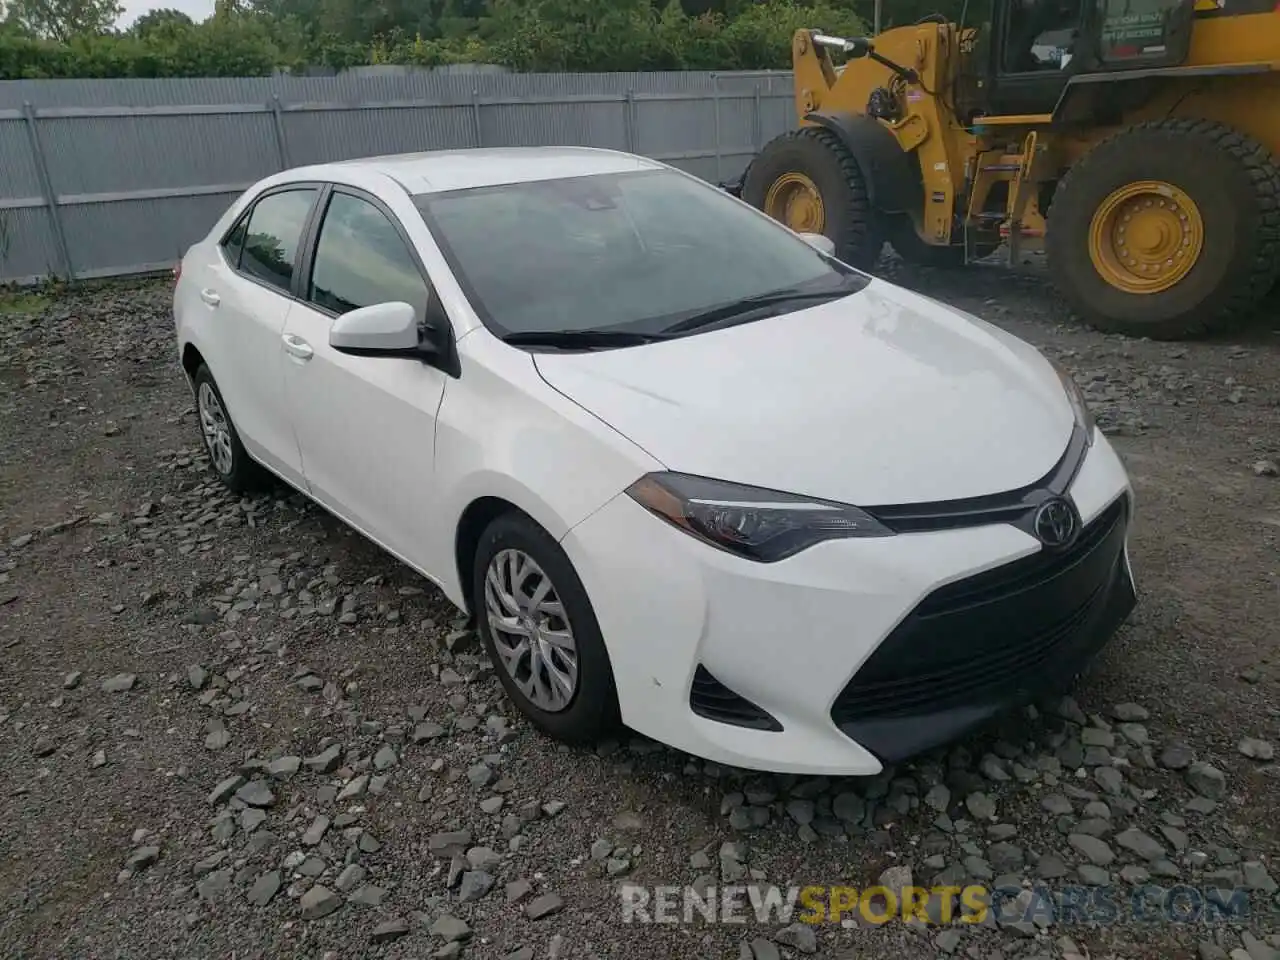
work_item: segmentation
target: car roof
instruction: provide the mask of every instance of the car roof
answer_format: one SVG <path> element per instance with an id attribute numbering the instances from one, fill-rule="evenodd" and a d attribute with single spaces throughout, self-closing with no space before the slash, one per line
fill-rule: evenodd
<path id="1" fill-rule="evenodd" d="M 360 158 L 292 170 L 292 178 L 341 179 L 341 172 L 382 174 L 394 180 L 412 195 L 570 177 L 660 169 L 664 164 L 624 152 L 588 147 L 557 146 L 545 147 L 469 148 Z"/>

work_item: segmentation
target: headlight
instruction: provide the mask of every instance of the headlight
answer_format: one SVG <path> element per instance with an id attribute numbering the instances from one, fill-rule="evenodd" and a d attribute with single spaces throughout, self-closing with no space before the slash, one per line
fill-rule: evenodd
<path id="1" fill-rule="evenodd" d="M 758 562 L 774 562 L 793 555 L 817 543 L 835 539 L 893 536 L 893 532 L 863 510 L 852 506 L 677 473 L 661 472 L 645 475 L 626 491 L 636 502 L 679 529 L 718 548 Z"/>
<path id="2" fill-rule="evenodd" d="M 1080 388 L 1068 371 L 1061 365 L 1054 361 L 1053 365 L 1063 386 L 1073 410 L 1077 425 L 1085 432 L 1087 444 L 1091 446 L 1094 439 L 1095 421 Z"/>

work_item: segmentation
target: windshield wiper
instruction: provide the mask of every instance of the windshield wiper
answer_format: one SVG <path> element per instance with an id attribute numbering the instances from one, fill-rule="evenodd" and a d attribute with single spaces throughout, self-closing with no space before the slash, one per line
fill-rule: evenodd
<path id="1" fill-rule="evenodd" d="M 663 334 L 668 335 L 677 334 L 707 327 L 724 321 L 733 320 L 763 308 L 782 304 L 830 301 L 843 298 L 857 291 L 861 286 L 843 285 L 839 288 L 819 291 L 781 290 L 749 297 L 693 314 L 664 329 Z"/>
<path id="2" fill-rule="evenodd" d="M 621 347 L 641 345 L 668 339 L 665 334 L 652 334 L 629 331 L 603 329 L 599 330 L 577 330 L 514 332 L 502 338 L 505 343 L 515 346 L 537 346 L 560 347 L 568 349 L 583 349 Z"/>

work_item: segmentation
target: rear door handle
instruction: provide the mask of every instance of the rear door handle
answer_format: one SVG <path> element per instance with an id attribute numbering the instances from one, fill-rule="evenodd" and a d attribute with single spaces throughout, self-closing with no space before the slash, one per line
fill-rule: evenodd
<path id="1" fill-rule="evenodd" d="M 204 302 L 210 306 L 215 307 L 220 304 L 220 297 L 217 292 L 208 288 L 206 288 L 200 291 L 200 297 Z"/>
<path id="2" fill-rule="evenodd" d="M 289 334 L 285 334 L 282 338 L 284 348 L 289 355 L 299 360 L 304 361 L 311 359 L 314 353 L 313 348 L 303 339 L 295 335 Z"/>

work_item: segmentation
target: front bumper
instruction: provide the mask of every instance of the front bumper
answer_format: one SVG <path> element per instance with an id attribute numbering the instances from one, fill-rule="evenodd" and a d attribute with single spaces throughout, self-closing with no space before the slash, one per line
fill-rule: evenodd
<path id="1" fill-rule="evenodd" d="M 623 494 L 574 529 L 562 541 L 593 602 L 613 666 L 623 720 L 636 731 L 700 757 L 745 768 L 809 774 L 863 775 L 952 739 L 1007 707 L 1068 684 L 1115 632 L 1136 602 L 1126 547 L 1131 492 L 1123 466 L 1100 435 L 1070 482 L 1069 494 L 1087 528 L 1069 551 L 1050 555 L 1026 532 L 1006 522 L 821 544 L 777 564 L 758 564 L 715 550 L 662 523 Z"/>

